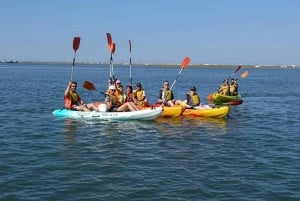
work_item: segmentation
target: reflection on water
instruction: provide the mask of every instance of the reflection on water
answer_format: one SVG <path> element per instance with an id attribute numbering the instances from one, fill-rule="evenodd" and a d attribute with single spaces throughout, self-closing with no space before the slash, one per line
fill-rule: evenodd
<path id="1" fill-rule="evenodd" d="M 193 117 L 186 117 L 180 116 L 182 117 L 174 118 L 159 118 L 155 120 L 159 129 L 161 134 L 168 135 L 182 135 L 201 134 L 203 130 L 206 130 L 210 136 L 222 135 L 226 133 L 227 126 L 228 120 L 226 119 L 205 118 Z"/>
<path id="2" fill-rule="evenodd" d="M 83 130 L 83 128 L 85 133 L 95 132 L 99 135 L 110 136 L 110 137 L 124 135 L 140 135 L 145 134 L 172 135 L 176 135 L 180 136 L 206 133 L 210 136 L 215 136 L 224 135 L 227 131 L 228 119 L 220 118 L 222 119 L 191 117 L 181 116 L 174 118 L 158 118 L 153 121 L 90 121 L 65 119 L 65 126 L 63 131 L 64 137 L 69 144 L 73 144 L 75 140 L 75 134 Z"/>
<path id="3" fill-rule="evenodd" d="M 80 122 L 72 119 L 64 119 L 65 126 L 63 130 L 63 136 L 66 143 L 66 149 L 67 149 L 71 148 L 69 147 L 76 143 L 76 137 L 75 135 L 78 130 L 80 127 Z"/>

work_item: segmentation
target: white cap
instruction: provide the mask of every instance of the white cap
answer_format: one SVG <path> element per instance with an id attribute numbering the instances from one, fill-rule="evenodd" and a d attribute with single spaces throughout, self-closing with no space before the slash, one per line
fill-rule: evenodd
<path id="1" fill-rule="evenodd" d="M 116 90 L 116 87 L 114 85 L 110 85 L 109 88 L 109 90 Z"/>
<path id="2" fill-rule="evenodd" d="M 121 81 L 119 80 L 117 80 L 116 83 L 121 83 Z"/>

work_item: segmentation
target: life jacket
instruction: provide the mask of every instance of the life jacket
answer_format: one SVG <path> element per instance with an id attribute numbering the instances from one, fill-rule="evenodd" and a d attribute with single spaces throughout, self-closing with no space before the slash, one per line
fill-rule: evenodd
<path id="1" fill-rule="evenodd" d="M 228 95 L 229 91 L 229 86 L 227 85 L 222 85 L 221 90 L 221 94 L 226 95 Z"/>
<path id="2" fill-rule="evenodd" d="M 168 101 L 173 99 L 173 94 L 171 90 L 167 90 L 163 88 L 161 90 L 161 97 L 159 98 L 164 99 Z"/>
<path id="3" fill-rule="evenodd" d="M 121 85 L 120 87 L 116 87 L 116 90 L 114 94 L 118 97 L 119 95 L 123 95 L 123 88 Z"/>
<path id="4" fill-rule="evenodd" d="M 80 100 L 81 99 L 79 95 L 75 92 L 72 92 L 69 96 L 65 96 L 64 98 L 65 106 L 67 109 L 71 109 L 71 108 L 73 104 L 77 104 Z"/>
<path id="5" fill-rule="evenodd" d="M 230 91 L 230 95 L 237 95 L 237 86 L 234 84 L 230 84 L 229 91 Z"/>
<path id="6" fill-rule="evenodd" d="M 200 98 L 197 93 L 196 93 L 192 95 L 189 93 L 186 94 L 187 98 L 187 104 L 191 106 L 199 106 L 201 102 L 200 99 Z"/>
<path id="7" fill-rule="evenodd" d="M 135 91 L 135 97 L 138 101 L 142 101 L 144 99 L 145 95 L 143 94 L 145 94 L 144 90 L 137 90 L 139 91 Z"/>
<path id="8" fill-rule="evenodd" d="M 135 94 L 131 93 L 128 95 L 129 94 L 124 94 L 124 102 L 134 102 L 134 95 Z"/>
<path id="9" fill-rule="evenodd" d="M 118 97 L 115 95 L 111 95 L 111 96 L 113 107 L 118 107 L 120 105 L 119 102 Z"/>

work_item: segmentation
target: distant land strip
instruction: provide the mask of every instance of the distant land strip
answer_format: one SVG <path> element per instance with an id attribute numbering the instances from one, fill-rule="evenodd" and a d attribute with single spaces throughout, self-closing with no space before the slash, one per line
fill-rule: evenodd
<path id="1" fill-rule="evenodd" d="M 300 69 L 300 66 L 292 65 L 260 65 L 244 64 L 246 65 L 240 64 L 190 64 L 190 67 L 203 68 L 211 67 L 212 68 L 216 67 L 217 68 L 235 68 L 239 65 L 240 65 L 244 68 L 295 68 Z M 19 61 L 17 62 L 12 63 L 15 64 L 40 64 L 59 65 L 72 65 L 72 62 L 65 62 L 45 61 Z M 167 64 L 147 63 L 148 64 L 142 63 L 135 63 L 131 65 L 135 67 L 141 66 L 162 67 L 177 67 L 181 65 L 182 64 Z M 76 62 L 77 65 L 109 65 L 109 63 L 105 63 L 87 62 Z M 114 63 L 114 65 L 118 65 L 127 66 L 130 64 L 126 63 Z M 0 64 L 10 64 L 8 63 L 4 62 L 0 62 Z"/>

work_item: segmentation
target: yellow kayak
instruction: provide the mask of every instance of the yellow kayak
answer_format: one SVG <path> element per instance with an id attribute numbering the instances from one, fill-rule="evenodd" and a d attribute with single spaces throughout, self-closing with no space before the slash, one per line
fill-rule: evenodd
<path id="1" fill-rule="evenodd" d="M 173 106 L 163 106 L 163 111 L 161 115 L 161 117 L 170 118 L 177 117 L 179 116 L 184 112 L 185 108 L 184 106 L 180 105 L 177 105 Z"/>
<path id="2" fill-rule="evenodd" d="M 192 109 L 190 109 L 186 108 L 183 113 L 184 116 L 204 117 L 219 118 L 223 118 L 227 116 L 230 110 L 230 107 L 226 105 L 224 106 L 212 107 L 208 105 L 203 105 L 205 106 L 198 106 Z"/>
<path id="3" fill-rule="evenodd" d="M 165 118 L 171 118 L 178 117 L 182 114 L 185 109 L 186 108 L 182 105 L 177 105 L 173 106 L 162 106 L 162 110 L 163 109 L 161 116 L 160 114 L 160 117 Z M 142 110 L 145 109 L 151 108 L 154 107 L 161 107 L 161 104 L 156 104 L 149 107 L 143 107 Z"/>

